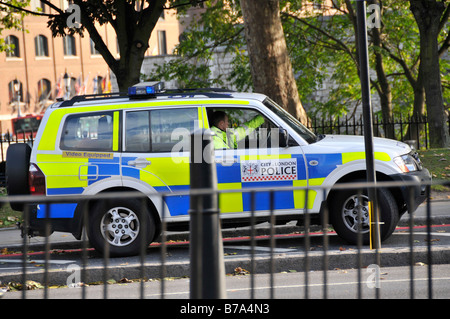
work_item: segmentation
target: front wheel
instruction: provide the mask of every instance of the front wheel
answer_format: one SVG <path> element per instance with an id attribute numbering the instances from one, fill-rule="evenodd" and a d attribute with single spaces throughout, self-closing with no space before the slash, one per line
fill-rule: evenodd
<path id="1" fill-rule="evenodd" d="M 358 240 L 358 230 L 361 229 L 363 244 L 369 244 L 370 240 L 370 229 L 369 204 L 368 206 L 369 199 L 366 191 L 361 194 L 356 190 L 350 190 L 337 191 L 331 200 L 330 211 L 330 220 L 337 234 L 342 238 L 352 244 L 357 244 Z M 380 227 L 380 237 L 382 241 L 388 238 L 393 232 L 398 223 L 399 217 L 398 207 L 394 198 L 390 191 L 386 189 L 378 189 L 378 199 Z"/>
<path id="2" fill-rule="evenodd" d="M 114 199 L 112 200 L 105 200 L 94 205 L 92 213 L 89 222 L 89 240 L 92 246 L 97 250 L 103 253 L 105 250 L 106 244 L 109 245 L 109 252 L 110 256 L 129 256 L 138 255 L 141 250 L 141 246 L 143 242 L 147 246 L 155 236 L 155 224 L 154 219 L 149 209 L 138 200 L 124 200 Z M 141 236 L 145 236 L 144 240 Z"/>

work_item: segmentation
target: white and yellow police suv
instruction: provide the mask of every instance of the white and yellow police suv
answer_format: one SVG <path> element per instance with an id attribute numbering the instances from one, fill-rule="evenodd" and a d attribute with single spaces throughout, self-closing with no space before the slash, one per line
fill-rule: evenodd
<path id="1" fill-rule="evenodd" d="M 88 226 L 87 233 L 92 246 L 103 251 L 105 241 L 109 242 L 111 255 L 120 256 L 138 254 L 142 242 L 149 243 L 160 234 L 163 210 L 168 229 L 188 226 L 190 176 L 188 135 L 197 129 L 209 128 L 215 133 L 214 142 L 218 184 L 217 190 L 228 190 L 219 195 L 219 204 L 223 226 L 235 226 L 249 221 L 252 205 L 259 221 L 267 220 L 272 206 L 278 222 L 297 220 L 306 212 L 316 217 L 320 214 L 324 202 L 328 202 L 330 220 L 339 236 L 351 242 L 356 242 L 356 230 L 362 227 L 365 239 L 369 238 L 368 196 L 353 189 L 332 190 L 335 184 L 362 181 L 366 180 L 366 169 L 363 136 L 316 136 L 280 107 L 264 95 L 221 91 L 157 92 L 158 85 L 140 84 L 129 89 L 128 95 L 106 96 L 80 96 L 53 104 L 46 111 L 39 128 L 32 150 L 25 144 L 12 145 L 7 152 L 8 191 L 10 195 L 23 194 L 44 195 L 52 197 L 75 195 L 79 198 L 110 192 L 139 192 L 145 195 L 147 205 L 142 205 L 139 200 L 122 196 L 106 200 L 91 200 L 87 206 Z M 375 138 L 374 143 L 375 167 L 378 181 L 416 181 L 418 186 L 413 188 L 413 200 L 407 199 L 410 190 L 400 187 L 380 189 L 378 194 L 382 240 L 391 235 L 401 215 L 408 210 L 413 211 L 424 199 L 424 187 L 419 184 L 430 179 L 429 171 L 423 168 L 416 153 L 406 144 L 391 140 Z M 66 202 L 31 205 L 28 235 L 43 235 L 46 216 L 51 220 L 51 230 L 69 232 L 80 240 L 83 226 L 83 205 L 81 201 Z M 248 189 L 265 189 L 255 193 L 254 204 Z M 276 190 L 271 206 L 269 189 Z M 13 209 L 23 210 L 24 206 L 14 202 Z M 173 194 L 165 198 L 164 204 L 159 194 Z"/>

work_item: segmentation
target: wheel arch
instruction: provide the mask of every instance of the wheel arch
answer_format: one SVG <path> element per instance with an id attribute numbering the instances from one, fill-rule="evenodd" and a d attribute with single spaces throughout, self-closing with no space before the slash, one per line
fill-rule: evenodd
<path id="1" fill-rule="evenodd" d="M 339 184 L 350 183 L 357 180 L 367 180 L 366 170 L 358 170 L 345 175 L 341 177 L 336 181 L 334 185 Z M 390 187 L 389 190 L 395 198 L 399 213 L 404 213 L 406 204 L 401 189 L 398 187 Z M 376 171 L 376 180 L 381 182 L 385 182 L 394 181 L 390 176 L 379 171 Z M 330 205 L 337 193 L 336 189 L 331 188 L 326 200 L 327 204 Z"/>
<path id="2" fill-rule="evenodd" d="M 129 187 L 114 187 L 105 189 L 96 194 L 114 193 L 133 192 L 142 194 L 145 203 L 149 209 L 155 222 L 155 229 L 156 227 L 155 236 L 156 239 L 159 236 L 162 228 L 160 215 L 156 206 L 150 198 L 146 196 L 141 192 Z M 75 218 L 78 222 L 72 230 L 72 234 L 78 239 L 81 239 L 82 232 L 84 224 L 83 213 L 83 203 L 78 203 L 74 215 Z M 88 211 L 93 208 L 100 199 L 93 199 L 88 201 L 87 206 Z"/>

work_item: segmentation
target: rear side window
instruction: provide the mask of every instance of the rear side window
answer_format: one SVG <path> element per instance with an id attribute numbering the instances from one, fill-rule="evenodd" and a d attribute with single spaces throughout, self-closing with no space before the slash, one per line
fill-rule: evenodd
<path id="1" fill-rule="evenodd" d="M 196 108 L 190 108 L 186 109 L 171 109 L 157 110 L 135 111 L 130 111 L 126 113 L 125 131 L 125 150 L 128 152 L 171 152 L 176 144 L 183 141 L 184 138 L 189 138 L 189 134 L 193 132 L 195 127 L 198 127 L 197 121 L 198 117 L 198 112 Z"/>
<path id="2" fill-rule="evenodd" d="M 66 150 L 104 151 L 113 151 L 113 112 L 104 112 L 106 113 L 84 114 L 77 114 L 68 116 L 64 124 L 60 145 L 60 149 Z"/>

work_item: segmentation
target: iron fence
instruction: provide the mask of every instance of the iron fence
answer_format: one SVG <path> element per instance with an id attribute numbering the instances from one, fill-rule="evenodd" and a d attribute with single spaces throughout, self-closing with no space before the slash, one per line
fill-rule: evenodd
<path id="1" fill-rule="evenodd" d="M 94 282 L 101 283 L 100 297 L 107 298 L 117 297 L 115 286 L 107 282 L 129 282 L 131 278 L 138 281 L 127 289 L 121 286 L 122 297 L 151 298 L 184 298 L 197 305 L 193 300 L 228 298 L 238 299 L 281 298 L 393 298 L 392 293 L 382 290 L 382 270 L 387 267 L 406 266 L 410 277 L 399 281 L 407 283 L 408 287 L 397 292 L 401 298 L 445 298 L 449 297 L 448 276 L 433 277 L 435 266 L 449 267 L 450 251 L 445 240 L 435 242 L 433 228 L 436 221 L 432 218 L 431 183 L 413 183 L 380 181 L 375 184 L 365 183 L 353 183 L 337 184 L 331 189 L 321 186 L 298 187 L 259 188 L 232 190 L 216 190 L 217 179 L 213 152 L 201 152 L 205 156 L 199 164 L 191 158 L 191 182 L 189 191 L 168 193 L 108 192 L 90 196 L 12 196 L 0 198 L 2 204 L 25 202 L 22 227 L 24 236 L 17 252 L 2 249 L 3 254 L 0 258 L 0 279 L 2 283 L 15 282 L 21 292 L 5 292 L 2 298 L 34 298 L 35 294 L 25 288 L 31 283 L 42 288 L 42 298 L 54 298 L 52 286 L 67 284 L 80 290 L 57 290 L 57 299 L 65 293 L 67 298 L 90 298 L 92 289 L 86 285 Z M 308 201 L 312 192 L 325 199 L 330 191 L 358 190 L 355 201 L 361 201 L 366 189 L 375 188 L 378 192 L 402 188 L 406 196 L 406 205 L 413 208 L 417 186 L 421 189 L 426 197 L 423 217 L 417 218 L 416 213 L 405 215 L 403 228 L 407 239 L 402 248 L 390 243 L 387 249 L 378 247 L 372 249 L 363 243 L 364 229 L 358 226 L 352 230 L 357 234 L 356 245 L 350 246 L 339 240 L 330 225 L 335 215 L 331 215 L 328 203 L 324 202 L 320 215 L 311 214 Z M 141 212 L 150 201 L 160 208 L 158 227 L 161 237 L 147 247 L 145 236 L 141 236 L 138 256 L 112 259 L 110 245 L 106 239 L 101 253 L 90 246 L 87 233 L 94 224 L 92 217 L 92 203 L 124 200 L 133 198 L 140 200 Z M 52 213 L 58 203 L 76 203 L 80 208 L 83 231 L 80 235 L 81 243 L 74 247 L 57 248 L 51 240 L 54 223 Z M 243 235 L 227 235 L 225 219 L 220 219 L 220 200 L 235 192 L 246 194 L 250 199 L 250 209 L 245 218 L 249 226 Z M 303 213 L 290 218 L 298 223 L 294 226 L 286 226 L 287 220 L 275 210 L 278 193 L 295 191 L 304 193 Z M 183 233 L 173 233 L 173 223 L 169 222 L 166 200 L 175 196 L 190 196 L 190 209 Z M 41 249 L 30 251 L 31 243 L 28 237 L 32 215 L 36 206 L 44 204 L 48 207 L 41 219 L 44 238 Z M 357 279 L 335 284 L 335 269 L 352 273 Z M 263 193 L 269 204 L 267 212 L 256 211 L 257 197 Z M 172 291 L 181 280 L 167 281 L 172 277 L 188 278 L 188 288 L 184 291 Z M 221 311 L 241 311 L 240 304 L 247 310 L 248 303 L 239 302 L 234 310 L 231 303 L 219 304 Z M 361 221 L 364 213 L 362 205 L 352 207 L 353 220 Z M 258 303 L 257 311 L 262 315 L 272 305 L 268 303 Z M 426 239 L 417 243 L 418 234 L 415 223 L 418 219 L 422 222 L 420 235 Z M 416 277 L 418 263 L 424 265 L 425 273 L 420 279 Z M 140 218 L 140 229 L 146 229 L 151 219 Z M 365 222 L 376 231 L 376 217 Z M 19 269 L 6 267 L 20 258 Z M 203 151 L 211 140 L 201 138 Z M 184 306 L 167 310 L 181 314 Z M 248 280 L 234 281 L 235 276 L 241 275 Z M 267 222 L 265 228 L 258 227 L 261 222 Z M 442 229 L 450 226 L 446 220 Z M 261 276 L 266 283 L 261 287 Z M 374 271 L 368 277 L 367 269 Z M 196 141 L 193 134 L 191 145 Z M 285 292 L 294 289 L 291 294 Z M 318 286 L 321 291 L 316 294 Z"/>
<path id="2" fill-rule="evenodd" d="M 1 157 L 0 164 L 0 187 L 5 187 L 6 185 L 5 171 L 6 159 L 6 153 L 8 148 L 11 144 L 18 143 L 27 143 L 32 145 L 33 143 L 35 132 L 26 130 L 28 131 L 18 131 L 17 135 L 13 136 L 8 131 L 5 135 L 0 133 L 0 159 Z M 23 138 L 19 138 L 20 135 Z"/>
<path id="3" fill-rule="evenodd" d="M 0 256 L 0 264 L 7 265 L 12 258 L 21 258 L 20 269 L 7 270 L 1 268 L 0 277 L 4 291 L 7 283 L 16 282 L 21 292 L 5 292 L 3 298 L 36 298 L 34 292 L 23 288 L 32 282 L 41 284 L 42 298 L 61 298 L 60 293 L 50 287 L 69 283 L 80 289 L 65 289 L 72 293 L 68 298 L 92 298 L 90 283 L 102 283 L 100 297 L 114 298 L 114 285 L 103 284 L 110 282 L 129 282 L 123 278 L 138 279 L 127 295 L 139 298 L 207 298 L 212 295 L 217 296 L 217 291 L 210 291 L 196 296 L 195 292 L 203 285 L 204 289 L 220 289 L 219 296 L 235 298 L 235 291 L 245 291 L 249 294 L 245 298 L 317 298 L 315 290 L 320 286 L 319 298 L 387 298 L 378 280 L 386 267 L 397 266 L 409 266 L 409 278 L 405 281 L 409 286 L 399 298 L 442 298 L 435 291 L 436 279 L 432 273 L 435 266 L 450 263 L 450 251 L 446 245 L 437 243 L 435 237 L 430 185 L 423 185 L 426 189 L 425 213 L 419 217 L 409 213 L 401 227 L 409 239 L 405 247 L 371 249 L 362 243 L 360 229 L 357 246 L 350 246 L 336 239 L 336 234 L 329 224 L 330 219 L 328 208 L 324 210 L 320 221 L 308 213 L 307 192 L 329 192 L 323 187 L 238 190 L 250 194 L 253 208 L 249 214 L 249 228 L 238 228 L 244 234 L 236 235 L 236 229 L 226 230 L 202 219 L 211 215 L 211 211 L 198 206 L 201 225 L 197 234 L 186 232 L 170 232 L 170 225 L 167 221 L 167 209 L 162 204 L 161 237 L 149 246 L 143 245 L 138 257 L 110 258 L 107 241 L 103 255 L 91 249 L 85 231 L 80 242 L 71 247 L 59 246 L 57 242 L 51 242 L 52 222 L 50 218 L 45 218 L 45 236 L 40 249 L 30 252 L 30 239 L 25 235 L 21 247 Z M 52 204 L 77 201 L 83 208 L 83 223 L 86 230 L 90 224 L 88 207 L 91 201 L 107 200 L 121 198 L 139 198 L 144 206 L 148 195 L 140 193 L 107 193 L 82 198 L 70 196 L 52 197 L 28 196 L 5 197 L 0 200 L 5 205 L 9 202 L 26 202 L 36 204 Z M 298 221 L 297 225 L 276 226 L 287 221 L 279 218 L 274 209 L 275 194 L 280 191 L 305 190 L 305 212 Z M 271 209 L 265 217 L 265 227 L 258 227 L 262 217 L 254 210 L 256 197 L 262 192 L 268 194 Z M 189 195 L 204 198 L 237 191 L 213 191 L 209 189 L 193 189 L 188 192 L 160 194 L 162 201 L 171 196 Z M 353 272 L 357 279 L 352 283 L 346 283 L 346 289 L 336 293 L 333 275 L 338 270 Z M 374 186 L 365 183 L 338 185 L 337 189 L 361 189 L 371 187 L 388 189 L 394 187 L 410 187 L 404 184 L 379 182 Z M 187 294 L 174 294 L 171 289 L 172 283 L 167 278 L 189 278 L 190 287 Z M 211 275 L 213 265 L 195 260 L 199 255 L 202 259 L 217 256 L 215 260 L 220 271 Z M 240 288 L 227 287 L 235 276 L 245 275 L 245 285 L 240 279 Z M 26 230 L 29 225 L 30 206 L 25 206 L 22 227 Z M 426 241 L 419 244 L 416 239 L 417 233 L 416 222 L 421 222 L 420 230 Z M 424 279 L 417 281 L 418 264 L 427 269 Z M 212 240 L 205 249 L 206 242 L 194 235 L 204 236 L 209 230 Z M 278 285 L 282 273 L 291 277 L 288 285 Z M 291 295 L 285 296 L 284 289 L 295 286 L 298 290 Z M 71 263 L 65 264 L 59 260 L 66 254 L 70 254 Z M 229 252 L 248 248 L 248 254 L 233 254 Z M 423 280 L 427 289 L 417 292 L 417 285 Z M 204 285 L 204 280 L 214 280 L 213 288 Z M 263 290 L 260 277 L 266 273 Z M 243 243 L 244 247 L 236 247 L 237 243 Z M 368 269 L 373 270 L 371 274 L 367 274 Z M 47 212 L 51 214 L 52 207 Z"/>
<path id="4" fill-rule="evenodd" d="M 373 134 L 377 137 L 387 137 L 412 144 L 417 149 L 428 149 L 429 145 L 429 138 L 427 117 L 418 115 L 412 116 L 401 116 L 403 115 L 394 116 L 388 121 L 384 120 L 379 116 L 375 114 L 373 121 Z M 362 115 L 358 118 L 357 116 L 347 117 L 331 117 L 327 118 L 323 117 L 319 118 L 315 117 L 310 120 L 309 127 L 317 134 L 328 134 L 363 135 L 363 120 Z M 450 131 L 450 115 L 448 115 L 446 121 Z"/>

